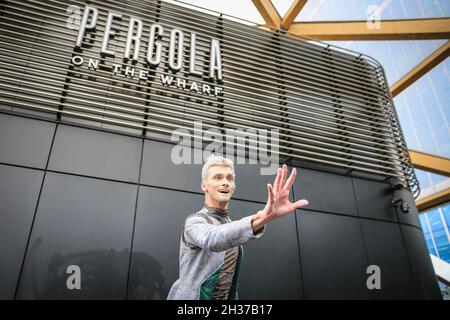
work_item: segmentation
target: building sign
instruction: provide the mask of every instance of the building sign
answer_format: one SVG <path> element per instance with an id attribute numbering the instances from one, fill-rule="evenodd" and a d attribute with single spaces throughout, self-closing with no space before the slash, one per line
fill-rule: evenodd
<path id="1" fill-rule="evenodd" d="M 222 80 L 222 67 L 220 41 L 214 38 L 210 38 L 209 57 L 209 69 L 206 74 L 196 69 L 197 48 L 196 43 L 196 32 L 187 33 L 175 28 L 168 30 L 161 25 L 156 23 L 146 26 L 142 20 L 130 16 L 129 21 L 125 48 L 123 54 L 124 63 L 128 61 L 135 63 L 142 59 L 148 67 L 147 69 L 138 69 L 133 66 L 112 63 L 112 72 L 116 75 L 120 74 L 126 77 L 135 78 L 144 81 L 149 81 L 149 71 L 153 70 L 161 64 L 165 63 L 175 75 L 168 75 L 160 74 L 158 78 L 161 84 L 168 86 L 174 86 L 180 89 L 201 94 L 217 96 L 222 94 L 223 88 L 214 84 Z M 98 54 L 102 57 L 116 57 L 116 52 L 110 46 L 110 39 L 115 35 L 114 22 L 123 18 L 122 14 L 108 11 L 106 25 L 102 37 L 102 45 Z M 99 13 L 98 9 L 92 6 L 86 5 L 79 29 L 75 47 L 81 48 L 86 33 L 95 32 Z M 96 70 L 99 66 L 100 59 L 89 58 L 86 62 L 82 55 L 74 55 L 71 62 L 76 66 L 86 65 L 91 69 Z M 176 77 L 176 73 L 184 67 L 189 69 L 188 74 L 211 81 L 212 85 L 190 81 Z M 169 33 L 168 60 L 163 62 L 162 54 L 163 45 L 159 40 L 165 33 Z M 143 29 L 149 27 L 148 44 L 145 57 L 140 55 Z M 186 41 L 189 41 L 189 66 L 183 66 L 185 47 Z"/>

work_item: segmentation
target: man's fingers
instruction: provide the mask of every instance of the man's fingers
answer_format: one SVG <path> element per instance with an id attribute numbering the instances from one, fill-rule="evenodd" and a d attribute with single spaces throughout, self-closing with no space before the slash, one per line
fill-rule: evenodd
<path id="1" fill-rule="evenodd" d="M 274 200 L 274 197 L 273 188 L 271 184 L 267 184 L 268 190 L 268 203 L 273 204 Z"/>
<path id="2" fill-rule="evenodd" d="M 282 189 L 283 188 L 284 188 L 287 172 L 287 166 L 284 164 L 283 164 L 281 176 L 277 191 Z"/>
<path id="3" fill-rule="evenodd" d="M 299 209 L 308 205 L 309 204 L 307 200 L 306 199 L 302 199 L 294 203 L 294 205 L 295 209 Z"/>
<path id="4" fill-rule="evenodd" d="M 279 188 L 279 184 L 281 176 L 281 168 L 278 168 L 277 171 L 277 175 L 274 182 L 273 188 L 274 188 L 277 192 Z"/>
<path id="5" fill-rule="evenodd" d="M 290 190 L 295 180 L 296 174 L 296 168 L 294 168 L 286 182 L 285 186 L 284 187 L 286 190 Z"/>

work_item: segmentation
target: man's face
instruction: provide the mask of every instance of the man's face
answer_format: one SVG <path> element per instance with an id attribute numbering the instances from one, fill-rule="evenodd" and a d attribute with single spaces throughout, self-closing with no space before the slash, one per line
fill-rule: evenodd
<path id="1" fill-rule="evenodd" d="M 229 202 L 235 189 L 235 182 L 233 176 L 233 172 L 231 168 L 216 165 L 209 168 L 207 177 L 206 181 L 202 181 L 201 186 L 203 192 L 205 192 L 205 199 L 209 199 L 211 203 L 219 207 Z"/>

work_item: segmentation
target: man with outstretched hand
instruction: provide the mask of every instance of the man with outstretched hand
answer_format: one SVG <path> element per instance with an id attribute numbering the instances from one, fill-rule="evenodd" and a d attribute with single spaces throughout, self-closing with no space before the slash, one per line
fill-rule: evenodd
<path id="1" fill-rule="evenodd" d="M 256 213 L 235 221 L 231 221 L 228 210 L 228 205 L 236 188 L 234 166 L 232 160 L 219 156 L 211 155 L 203 167 L 202 174 L 201 188 L 205 195 L 205 203 L 201 210 L 187 217 L 181 234 L 179 259 L 180 267 L 180 278 L 173 284 L 167 299 L 200 300 L 230 300 L 237 299 L 237 293 L 239 270 L 242 259 L 243 245 L 250 240 L 261 237 L 265 230 L 265 225 L 273 220 L 289 214 L 307 205 L 308 201 L 303 199 L 291 204 L 289 200 L 289 192 L 294 182 L 296 175 L 295 167 L 287 179 L 287 169 L 286 165 L 278 169 L 274 183 L 267 185 L 268 196 L 266 206 Z"/>

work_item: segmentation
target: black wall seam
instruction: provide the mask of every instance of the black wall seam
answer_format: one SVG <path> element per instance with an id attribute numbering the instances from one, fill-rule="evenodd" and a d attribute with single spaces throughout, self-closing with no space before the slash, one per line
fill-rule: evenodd
<path id="1" fill-rule="evenodd" d="M 300 242 L 299 228 L 298 224 L 297 219 L 299 219 L 299 215 L 295 209 L 294 214 L 295 223 L 297 240 L 298 253 L 300 268 L 301 281 L 301 285 L 302 299 L 306 300 L 305 292 L 304 277 L 304 273 L 303 269 L 301 253 Z M 294 201 L 296 203 L 297 199 L 295 195 L 295 187 L 293 184 L 292 189 L 292 193 Z"/>
<path id="2" fill-rule="evenodd" d="M 129 283 L 130 279 L 130 275 L 132 264 L 133 250 L 135 231 L 137 212 L 139 198 L 140 182 L 142 169 L 143 157 L 144 145 L 145 139 L 142 138 L 141 154 L 140 161 L 138 180 L 138 182 L 136 192 L 136 196 L 134 212 L 133 223 L 132 233 L 131 237 L 130 252 L 128 269 L 126 287 L 125 295 L 125 299 L 128 300 Z"/>
<path id="3" fill-rule="evenodd" d="M 11 163 L 3 162 L 0 161 L 0 165 L 15 167 L 20 168 L 32 170 L 38 171 L 45 172 L 45 168 L 41 168 L 29 166 L 16 164 Z"/>
<path id="4" fill-rule="evenodd" d="M 73 176 L 90 179 L 98 180 L 116 183 L 131 185 L 137 185 L 139 181 L 134 182 L 121 180 L 96 176 L 71 172 L 63 171 L 48 169 L 47 172 L 52 173 L 54 173 L 64 175 Z"/>
<path id="5" fill-rule="evenodd" d="M 13 300 L 16 300 L 22 277 L 27 257 L 29 247 L 34 226 L 41 196 L 46 176 L 47 170 L 52 152 L 55 139 L 59 123 L 56 123 L 52 140 L 48 155 L 46 164 L 43 175 L 39 193 L 36 204 L 31 225 L 30 228 L 26 245 L 19 273 L 19 277 L 18 277 L 15 291 Z"/>
<path id="6" fill-rule="evenodd" d="M 360 214 L 360 210 L 357 198 L 356 193 L 354 182 L 354 180 L 352 177 L 351 182 L 352 180 L 352 185 L 353 195 L 357 209 L 358 217 L 358 222 L 360 226 L 360 230 L 361 232 L 362 238 L 365 254 L 367 265 L 368 267 L 371 263 L 369 257 L 369 255 L 363 227 L 361 218 Z M 376 292 L 374 290 L 370 290 L 367 288 L 373 297 L 374 300 L 377 300 Z M 367 273 L 365 273 L 366 279 L 367 277 Z M 367 266 L 366 269 L 367 271 Z"/>
<path id="7" fill-rule="evenodd" d="M 398 225 L 400 232 L 400 233 L 407 258 L 409 267 L 413 278 L 414 280 L 414 285 L 419 294 L 421 295 L 422 299 L 425 299 L 425 293 L 421 284 L 418 280 L 417 276 L 414 271 L 414 269 L 412 265 L 412 261 L 410 256 L 408 247 L 407 247 L 402 228 L 401 224 Z"/>

